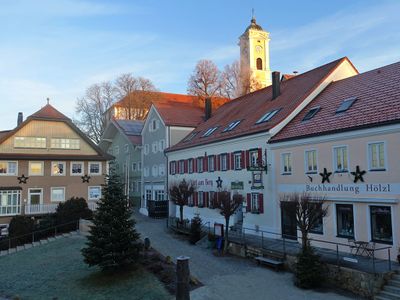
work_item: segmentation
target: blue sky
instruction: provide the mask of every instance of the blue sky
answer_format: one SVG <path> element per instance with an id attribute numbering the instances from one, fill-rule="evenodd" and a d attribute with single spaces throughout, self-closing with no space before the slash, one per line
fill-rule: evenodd
<path id="1" fill-rule="evenodd" d="M 319 1 L 292 0 L 280 1 L 183 1 L 121 1 L 55 0 L 1 0 L 0 5 L 0 102 L 2 109 L 0 121 L 0 130 L 12 129 L 15 125 L 18 111 L 23 111 L 26 117 L 46 104 L 46 97 L 50 97 L 51 104 L 71 118 L 74 114 L 76 98 L 84 94 L 85 89 L 91 84 L 113 79 L 122 73 L 129 72 L 151 79 L 159 90 L 180 93 L 186 93 L 187 80 L 197 61 L 205 58 L 214 60 L 221 68 L 239 57 L 238 37 L 248 25 L 254 8 L 257 21 L 271 36 L 271 69 L 289 73 L 295 70 L 301 72 L 347 55 L 361 72 L 400 60 L 400 1 L 349 1 L 345 0 Z"/>

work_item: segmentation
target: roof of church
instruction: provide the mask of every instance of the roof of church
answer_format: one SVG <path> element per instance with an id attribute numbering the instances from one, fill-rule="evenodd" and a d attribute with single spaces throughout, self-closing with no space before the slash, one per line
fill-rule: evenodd
<path id="1" fill-rule="evenodd" d="M 270 141 L 272 143 L 299 139 L 313 136 L 330 134 L 340 132 L 390 124 L 400 122 L 400 62 L 392 64 L 351 77 L 340 80 L 332 83 L 319 95 L 310 103 L 290 122 L 276 135 Z M 305 118 L 312 108 L 318 111 L 310 118 Z M 346 106 L 342 106 L 346 101 L 348 101 Z"/>
<path id="2" fill-rule="evenodd" d="M 294 77 L 289 80 L 281 82 L 280 86 L 281 94 L 276 98 L 272 100 L 272 85 L 233 100 L 223 105 L 214 113 L 210 119 L 202 123 L 189 135 L 180 142 L 166 151 L 168 152 L 235 138 L 258 133 L 266 132 L 281 122 L 301 104 L 305 98 L 313 92 L 315 88 L 343 62 L 349 60 L 344 57 Z M 264 122 L 259 121 L 269 113 L 274 113 L 271 118 Z M 207 134 L 212 128 L 216 128 L 211 134 Z M 233 129 L 227 130 L 232 125 Z M 239 123 L 234 125 L 235 121 Z"/>
<path id="3" fill-rule="evenodd" d="M 263 28 L 259 25 L 256 23 L 256 20 L 254 16 L 251 20 L 251 21 L 250 25 L 246 28 L 245 32 L 249 31 L 250 29 L 255 30 L 263 31 Z"/>

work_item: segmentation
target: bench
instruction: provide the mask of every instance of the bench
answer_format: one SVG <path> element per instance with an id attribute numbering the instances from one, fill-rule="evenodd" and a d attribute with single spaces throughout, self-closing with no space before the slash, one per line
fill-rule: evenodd
<path id="1" fill-rule="evenodd" d="M 254 258 L 256 260 L 258 265 L 263 264 L 274 267 L 277 272 L 280 268 L 283 268 L 283 261 L 270 258 L 262 257 L 263 256 L 258 256 Z"/>

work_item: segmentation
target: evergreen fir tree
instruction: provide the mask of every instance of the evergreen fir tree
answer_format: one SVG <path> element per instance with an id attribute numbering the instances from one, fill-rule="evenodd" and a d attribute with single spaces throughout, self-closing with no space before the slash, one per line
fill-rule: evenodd
<path id="1" fill-rule="evenodd" d="M 127 199 L 123 192 L 122 184 L 119 178 L 115 173 L 111 172 L 103 186 L 103 197 L 99 200 L 97 210 L 94 214 L 93 221 L 93 225 L 91 226 L 86 248 L 82 249 L 82 253 L 84 257 L 84 262 L 91 266 L 97 265 L 104 271 L 116 270 L 130 265 L 136 262 L 139 257 L 139 252 L 141 245 L 139 241 L 140 234 L 135 231 L 135 222 L 131 215 L 131 211 L 127 205 Z"/>

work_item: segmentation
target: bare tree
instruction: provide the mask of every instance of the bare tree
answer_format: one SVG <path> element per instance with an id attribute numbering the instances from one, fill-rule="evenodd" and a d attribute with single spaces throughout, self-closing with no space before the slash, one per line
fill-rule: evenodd
<path id="1" fill-rule="evenodd" d="M 179 206 L 180 214 L 180 222 L 182 225 L 183 221 L 183 210 L 184 206 L 188 204 L 188 202 L 189 198 L 193 195 L 196 190 L 194 183 L 192 181 L 186 182 L 184 178 L 180 183 L 175 182 L 170 184 L 169 191 L 171 200 L 177 205 Z"/>
<path id="2" fill-rule="evenodd" d="M 284 194 L 280 197 L 280 201 L 281 209 L 294 210 L 296 217 L 296 224 L 300 231 L 302 236 L 302 247 L 304 251 L 309 245 L 309 234 L 316 225 L 320 222 L 322 218 L 326 216 L 328 211 L 328 207 L 326 204 L 324 207 L 325 198 L 319 195 L 313 196 L 308 193 L 292 193 L 288 194 Z"/>
<path id="3" fill-rule="evenodd" d="M 234 61 L 231 65 L 226 65 L 223 72 L 221 74 L 221 94 L 225 97 L 231 99 L 241 96 L 240 91 L 240 66 L 238 61 Z"/>
<path id="4" fill-rule="evenodd" d="M 86 91 L 84 96 L 77 99 L 76 107 L 76 111 L 80 117 L 78 120 L 74 120 L 75 122 L 86 135 L 95 142 L 99 143 L 107 122 L 106 111 L 113 105 L 117 98 L 116 90 L 111 81 L 109 81 L 98 84 L 91 85 Z"/>
<path id="5" fill-rule="evenodd" d="M 127 73 L 119 76 L 116 80 L 115 84 L 119 99 L 122 99 L 119 103 L 119 109 L 122 109 L 121 115 L 123 115 L 124 119 L 135 120 L 144 120 L 150 107 L 152 102 L 156 100 L 157 96 L 156 89 L 152 82 L 148 79 L 141 77 L 133 77 L 131 73 Z"/>
<path id="6" fill-rule="evenodd" d="M 228 242 L 229 226 L 230 218 L 238 209 L 242 203 L 243 201 L 243 196 L 239 194 L 235 194 L 231 198 L 231 193 L 227 191 L 223 191 L 218 193 L 218 203 L 220 211 L 220 213 L 225 219 L 225 234 L 224 253 L 226 253 L 228 246 Z"/>
<path id="7" fill-rule="evenodd" d="M 188 85 L 187 90 L 189 94 L 195 95 L 199 97 L 204 100 L 206 97 L 220 96 L 221 86 L 220 72 L 215 63 L 210 60 L 199 60 L 193 72 L 188 81 Z"/>

